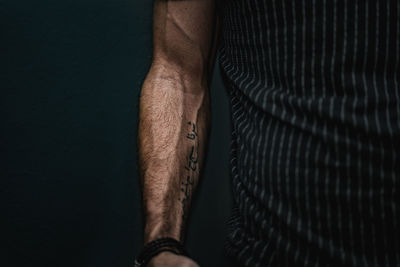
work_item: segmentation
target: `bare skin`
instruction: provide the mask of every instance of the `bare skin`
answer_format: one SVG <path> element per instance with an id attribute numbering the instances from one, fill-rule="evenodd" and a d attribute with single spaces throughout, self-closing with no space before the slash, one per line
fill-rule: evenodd
<path id="1" fill-rule="evenodd" d="M 194 192 L 198 183 L 205 156 L 209 129 L 210 111 L 209 89 L 208 85 L 214 56 L 216 24 L 214 0 L 155 0 L 154 5 L 153 30 L 153 61 L 142 88 L 140 97 L 138 142 L 139 152 L 139 161 L 143 198 L 143 206 L 145 219 L 144 244 L 161 237 L 172 237 L 184 243 L 185 226 Z M 148 266 L 185 266 L 189 267 L 198 266 L 193 260 L 164 251 L 152 259 Z"/>
<path id="2" fill-rule="evenodd" d="M 155 257 L 148 263 L 147 267 L 156 267 L 160 266 L 167 267 L 173 267 L 177 266 L 182 267 L 198 267 L 199 265 L 195 262 L 189 258 L 183 256 L 179 256 L 172 253 L 166 252 L 164 252 L 159 254 L 159 255 Z"/>

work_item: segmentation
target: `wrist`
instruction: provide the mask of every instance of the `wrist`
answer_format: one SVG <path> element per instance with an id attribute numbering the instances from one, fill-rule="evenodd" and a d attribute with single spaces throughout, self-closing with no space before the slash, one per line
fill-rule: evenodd
<path id="1" fill-rule="evenodd" d="M 182 216 L 178 216 L 171 218 L 165 218 L 161 220 L 162 216 L 160 215 L 156 216 L 152 216 L 148 214 L 146 216 L 146 223 L 144 229 L 144 244 L 148 243 L 155 239 L 165 237 L 170 237 L 175 239 L 183 243 L 183 221 L 178 219 Z"/>
<path id="2" fill-rule="evenodd" d="M 168 252 L 173 253 L 177 255 L 188 256 L 188 254 L 184 247 L 182 243 L 175 239 L 168 237 L 164 237 L 162 238 L 158 238 L 146 244 L 143 248 L 138 256 L 135 260 L 134 267 L 145 267 L 151 260 L 153 258 L 159 254 L 164 252 Z"/>
<path id="3" fill-rule="evenodd" d="M 144 244 L 146 244 L 156 239 L 162 238 L 165 237 L 169 237 L 174 239 L 182 243 L 183 243 L 182 233 L 181 229 L 175 226 L 168 225 L 162 224 L 153 225 L 151 224 L 146 224 L 144 231 Z"/>

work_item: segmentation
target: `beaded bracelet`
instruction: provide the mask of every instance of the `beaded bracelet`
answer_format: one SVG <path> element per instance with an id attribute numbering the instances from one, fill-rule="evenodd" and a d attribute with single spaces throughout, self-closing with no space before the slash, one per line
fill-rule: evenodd
<path id="1" fill-rule="evenodd" d="M 166 251 L 171 252 L 178 255 L 188 256 L 187 252 L 181 243 L 175 239 L 167 237 L 163 238 L 159 238 L 152 241 L 145 245 L 141 252 L 136 259 L 134 263 L 134 267 L 145 267 L 150 260 L 155 256 L 162 252 Z"/>

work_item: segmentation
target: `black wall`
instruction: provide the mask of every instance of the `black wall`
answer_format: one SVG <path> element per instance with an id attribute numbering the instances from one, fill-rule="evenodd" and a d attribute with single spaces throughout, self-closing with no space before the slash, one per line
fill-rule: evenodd
<path id="1" fill-rule="evenodd" d="M 141 245 L 142 233 L 140 210 L 140 195 L 136 162 L 137 113 L 140 88 L 151 61 L 151 30 L 152 0 L 69 0 L 65 1 L 43 0 L 0 0 L 0 253 L 0 266 L 130 266 Z M 230 213 L 229 154 L 230 130 L 228 101 L 225 89 L 222 85 L 216 65 L 212 86 L 212 126 L 208 157 L 202 183 L 196 198 L 188 232 L 187 245 L 193 257 L 203 266 L 227 266 L 222 249 L 226 232 L 225 223 Z"/>

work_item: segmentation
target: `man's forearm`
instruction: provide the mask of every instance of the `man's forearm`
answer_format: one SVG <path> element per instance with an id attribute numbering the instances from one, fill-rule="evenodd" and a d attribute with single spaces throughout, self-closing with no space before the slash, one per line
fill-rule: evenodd
<path id="1" fill-rule="evenodd" d="M 168 236 L 182 241 L 184 237 L 185 224 L 188 214 L 193 194 L 198 183 L 201 167 L 204 160 L 208 133 L 210 109 L 209 102 L 209 94 L 206 80 L 200 77 L 194 78 L 186 77 L 177 71 L 169 69 L 167 66 L 159 64 L 152 67 L 145 81 L 141 92 L 140 103 L 138 144 L 139 148 L 139 160 L 143 193 L 143 198 L 145 221 L 145 231 L 144 242 L 146 243 L 156 238 Z"/>

